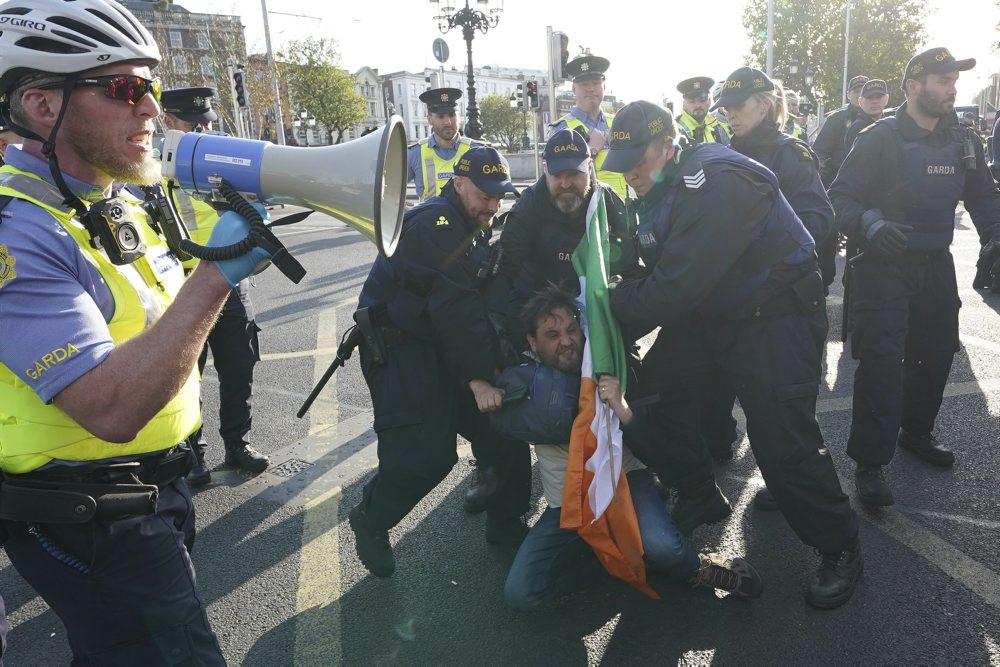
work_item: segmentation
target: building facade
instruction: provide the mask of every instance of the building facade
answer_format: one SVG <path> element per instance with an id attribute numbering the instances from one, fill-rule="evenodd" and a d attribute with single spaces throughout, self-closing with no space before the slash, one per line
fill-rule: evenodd
<path id="1" fill-rule="evenodd" d="M 233 132 L 233 107 L 229 66 L 245 63 L 247 58 L 243 25 L 239 16 L 194 13 L 171 1 L 123 0 L 124 4 L 151 33 L 160 47 L 163 59 L 156 73 L 166 88 L 197 86 L 211 86 L 220 90 L 216 106 L 223 121 L 223 130 Z"/>

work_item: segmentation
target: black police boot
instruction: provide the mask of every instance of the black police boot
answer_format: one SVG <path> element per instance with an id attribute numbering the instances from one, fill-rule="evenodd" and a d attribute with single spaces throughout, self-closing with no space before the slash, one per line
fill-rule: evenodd
<path id="1" fill-rule="evenodd" d="M 211 482 L 211 474 L 210 472 L 202 461 L 198 461 L 196 465 L 188 472 L 185 478 L 189 486 L 204 486 Z"/>
<path id="2" fill-rule="evenodd" d="M 472 514 L 479 514 L 486 510 L 488 505 L 496 493 L 499 485 L 499 481 L 494 466 L 477 467 L 470 486 L 465 495 L 464 506 L 465 511 Z"/>
<path id="3" fill-rule="evenodd" d="M 885 479 L 883 468 L 877 465 L 858 464 L 855 475 L 856 486 L 859 498 L 863 504 L 874 506 L 888 506 L 894 504 L 893 494 Z"/>
<path id="4" fill-rule="evenodd" d="M 674 495 L 671 488 L 663 484 L 659 476 L 654 473 L 652 476 L 653 486 L 660 498 L 665 501 L 672 501 Z"/>
<path id="5" fill-rule="evenodd" d="M 808 604 L 819 609 L 832 609 L 840 606 L 849 600 L 863 571 L 863 556 L 860 541 L 856 539 L 854 543 L 845 550 L 837 553 L 829 554 L 821 553 L 821 565 L 810 584 L 806 598 Z"/>
<path id="6" fill-rule="evenodd" d="M 688 582 L 694 587 L 703 586 L 725 591 L 739 597 L 750 598 L 760 597 L 763 589 L 762 580 L 759 574 L 753 566 L 743 558 L 734 558 L 728 559 L 716 553 L 700 553 L 699 558 L 699 565 L 698 569 Z"/>
<path id="7" fill-rule="evenodd" d="M 897 439 L 897 446 L 934 465 L 945 467 L 951 467 L 955 461 L 954 453 L 939 443 L 933 434 L 913 435 L 901 429 Z"/>
<path id="8" fill-rule="evenodd" d="M 388 578 L 394 573 L 395 567 L 394 556 L 390 545 L 387 531 L 379 531 L 371 526 L 362 505 L 358 504 L 349 514 L 349 523 L 355 536 L 356 552 L 363 565 L 372 574 L 381 578 Z"/>
<path id="9" fill-rule="evenodd" d="M 754 508 L 761 511 L 777 511 L 779 508 L 771 492 L 765 487 L 759 490 L 758 490 L 753 499 Z"/>
<path id="10" fill-rule="evenodd" d="M 491 512 L 487 514 L 486 539 L 488 543 L 500 546 L 519 547 L 528 533 L 528 529 L 522 517 L 518 516 L 513 517 L 497 515 Z"/>
<path id="11" fill-rule="evenodd" d="M 673 509 L 672 516 L 676 526 L 684 535 L 689 535 L 699 526 L 705 524 L 713 524 L 726 518 L 732 514 L 732 507 L 713 479 L 704 480 L 695 485 L 689 486 L 679 489 L 678 499 Z"/>
<path id="12" fill-rule="evenodd" d="M 251 472 L 259 473 L 265 470 L 269 464 L 269 458 L 265 455 L 261 454 L 249 445 L 245 443 L 236 443 L 232 444 L 225 444 L 225 457 L 224 462 L 226 466 L 235 467 Z"/>

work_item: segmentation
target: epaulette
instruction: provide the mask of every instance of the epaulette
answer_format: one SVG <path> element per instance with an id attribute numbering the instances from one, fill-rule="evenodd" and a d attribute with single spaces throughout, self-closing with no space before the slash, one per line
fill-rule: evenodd
<path id="1" fill-rule="evenodd" d="M 812 150 L 808 145 L 808 144 L 799 138 L 784 134 L 783 135 L 782 144 L 792 146 L 796 156 L 804 161 L 815 162 L 816 158 Z"/>

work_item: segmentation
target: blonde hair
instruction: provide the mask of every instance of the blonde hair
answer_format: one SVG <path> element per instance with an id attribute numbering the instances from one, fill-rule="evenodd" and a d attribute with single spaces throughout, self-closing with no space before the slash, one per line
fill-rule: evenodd
<path id="1" fill-rule="evenodd" d="M 775 123 L 780 130 L 784 128 L 787 116 L 784 91 L 780 83 L 774 81 L 774 90 L 770 91 L 763 91 L 754 93 L 753 97 L 762 103 L 766 103 L 769 107 L 769 109 L 766 117 L 769 122 Z"/>

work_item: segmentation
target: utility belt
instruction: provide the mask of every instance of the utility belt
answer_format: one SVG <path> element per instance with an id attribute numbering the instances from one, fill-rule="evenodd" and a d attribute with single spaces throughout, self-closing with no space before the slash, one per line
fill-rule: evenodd
<path id="1" fill-rule="evenodd" d="M 416 340 L 414 336 L 391 323 L 383 312 L 377 307 L 359 308 L 354 314 L 354 318 L 362 335 L 362 342 L 370 353 L 375 364 L 382 365 L 386 363 L 388 350 Z"/>
<path id="2" fill-rule="evenodd" d="M 195 465 L 195 454 L 185 443 L 163 452 L 134 461 L 84 464 L 77 466 L 56 466 L 18 475 L 4 475 L 0 490 L 0 519 L 14 521 L 63 524 L 84 523 L 97 518 L 112 519 L 130 515 L 150 515 L 156 512 L 159 490 L 185 475 Z"/>
<path id="3" fill-rule="evenodd" d="M 871 259 L 886 262 L 913 264 L 921 264 L 930 262 L 941 258 L 947 255 L 951 251 L 947 248 L 940 249 L 916 251 L 918 250 L 906 250 L 899 255 L 889 256 L 871 251 L 867 251 L 855 261 L 864 262 L 870 255 Z"/>

